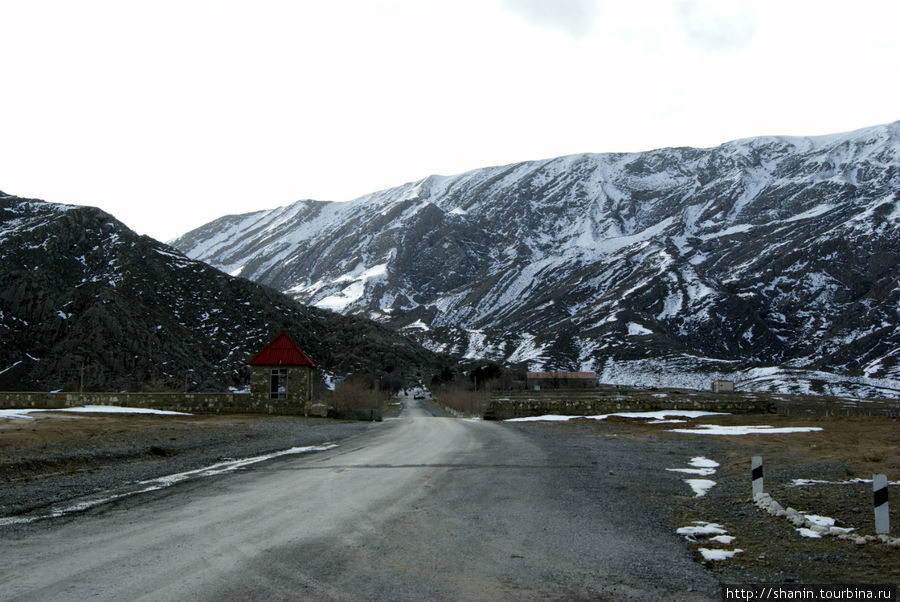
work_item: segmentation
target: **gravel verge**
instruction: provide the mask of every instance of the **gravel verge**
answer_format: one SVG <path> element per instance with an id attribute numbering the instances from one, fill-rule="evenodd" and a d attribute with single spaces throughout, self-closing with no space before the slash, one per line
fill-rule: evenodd
<path id="1" fill-rule="evenodd" d="M 253 457 L 294 447 L 311 446 L 340 441 L 363 432 L 371 427 L 371 423 L 285 416 L 226 416 L 81 415 L 41 413 L 30 420 L 5 420 L 0 422 L 0 518 L 35 513 L 50 506 L 79 499 L 99 492 L 113 490 L 136 482 L 201 468 L 226 460 Z"/>

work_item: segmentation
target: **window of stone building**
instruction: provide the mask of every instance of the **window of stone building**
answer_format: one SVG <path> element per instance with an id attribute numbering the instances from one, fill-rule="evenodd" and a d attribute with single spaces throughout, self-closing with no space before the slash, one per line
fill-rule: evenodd
<path id="1" fill-rule="evenodd" d="M 287 387 L 288 383 L 287 368 L 277 368 L 271 370 L 270 391 L 270 399 L 287 399 Z"/>

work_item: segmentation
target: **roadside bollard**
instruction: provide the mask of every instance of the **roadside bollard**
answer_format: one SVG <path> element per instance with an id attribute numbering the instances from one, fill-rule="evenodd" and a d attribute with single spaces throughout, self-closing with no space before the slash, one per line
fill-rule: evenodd
<path id="1" fill-rule="evenodd" d="M 886 475 L 882 474 L 875 474 L 873 477 L 873 488 L 875 523 L 875 528 L 876 534 L 888 535 L 890 531 L 889 518 L 888 489 L 888 484 Z"/>
<path id="2" fill-rule="evenodd" d="M 754 499 L 763 494 L 763 468 L 761 456 L 753 456 L 751 460 L 752 495 Z"/>

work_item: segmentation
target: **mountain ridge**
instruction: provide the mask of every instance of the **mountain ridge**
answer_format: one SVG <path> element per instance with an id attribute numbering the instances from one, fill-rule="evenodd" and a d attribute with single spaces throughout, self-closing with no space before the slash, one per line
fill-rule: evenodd
<path id="1" fill-rule="evenodd" d="M 897 243 L 900 121 L 846 133 L 823 136 L 748 138 L 705 149 L 682 147 L 634 153 L 581 154 L 474 170 L 455 176 L 432 176 L 346 202 L 302 201 L 273 210 L 219 218 L 172 241 L 187 255 L 276 288 L 303 302 L 347 314 L 363 314 L 416 337 L 433 350 L 550 368 L 593 369 L 611 378 L 629 363 L 631 378 L 651 373 L 730 375 L 781 367 L 782 373 L 801 370 L 873 381 L 861 388 L 899 389 L 897 300 L 900 254 Z"/>

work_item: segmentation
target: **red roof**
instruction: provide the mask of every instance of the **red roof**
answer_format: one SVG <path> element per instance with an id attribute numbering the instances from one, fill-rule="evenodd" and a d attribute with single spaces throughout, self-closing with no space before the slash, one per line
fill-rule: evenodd
<path id="1" fill-rule="evenodd" d="M 248 365 L 261 366 L 305 366 L 318 367 L 315 363 L 290 337 L 287 333 L 282 332 L 277 335 L 265 346 L 247 362 Z"/>

